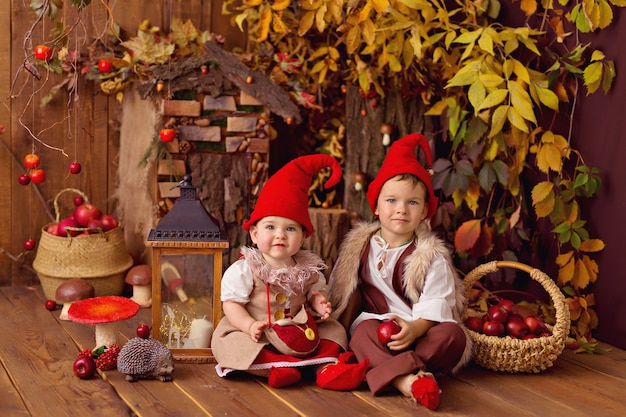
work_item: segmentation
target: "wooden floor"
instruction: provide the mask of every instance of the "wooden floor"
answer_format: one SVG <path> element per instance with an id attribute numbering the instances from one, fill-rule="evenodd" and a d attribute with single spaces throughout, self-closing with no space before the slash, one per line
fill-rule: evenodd
<path id="1" fill-rule="evenodd" d="M 90 380 L 80 380 L 72 373 L 72 365 L 78 351 L 93 346 L 95 330 L 90 326 L 58 320 L 59 310 L 51 313 L 44 308 L 44 298 L 40 288 L 6 287 L 0 289 L 0 415 L 9 417 L 30 416 L 171 416 L 182 417 L 205 416 L 309 416 L 313 417 L 394 416 L 440 415 L 445 416 L 600 416 L 605 417 L 626 415 L 626 351 L 615 348 L 601 355 L 577 354 L 566 350 L 551 368 L 540 374 L 518 374 L 498 373 L 471 366 L 454 377 L 441 377 L 437 379 L 443 392 L 440 407 L 436 412 L 430 412 L 396 393 L 374 398 L 365 387 L 351 392 L 336 392 L 319 389 L 310 379 L 287 389 L 272 389 L 261 379 L 245 376 L 234 379 L 217 378 L 212 364 L 177 363 L 173 382 L 168 383 L 152 380 L 129 383 L 118 371 L 108 371 Z M 134 336 L 134 330 L 143 318 L 137 317 L 126 321 L 120 329 L 121 341 Z M 147 317 L 149 309 L 140 311 Z"/>

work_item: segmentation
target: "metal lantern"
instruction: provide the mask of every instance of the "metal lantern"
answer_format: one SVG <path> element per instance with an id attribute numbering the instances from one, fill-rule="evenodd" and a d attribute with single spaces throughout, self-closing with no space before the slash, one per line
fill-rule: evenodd
<path id="1" fill-rule="evenodd" d="M 191 185 L 191 176 L 185 175 L 180 184 L 180 196 L 175 202 L 172 208 L 149 233 L 147 246 L 152 247 L 152 337 L 160 341 L 172 351 L 175 359 L 190 362 L 215 362 L 210 347 L 211 336 L 221 317 L 220 288 L 222 273 L 223 251 L 229 247 L 228 241 L 222 239 L 219 228 L 196 195 L 196 188 Z"/>

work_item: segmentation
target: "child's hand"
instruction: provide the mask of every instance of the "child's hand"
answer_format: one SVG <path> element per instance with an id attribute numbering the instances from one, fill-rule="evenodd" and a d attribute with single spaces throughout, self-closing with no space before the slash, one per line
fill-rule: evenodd
<path id="1" fill-rule="evenodd" d="M 267 327 L 267 323 L 262 321 L 253 321 L 248 329 L 248 333 L 251 338 L 254 342 L 258 342 L 262 334 L 264 329 Z"/>
<path id="2" fill-rule="evenodd" d="M 400 351 L 408 349 L 413 343 L 417 339 L 421 336 L 436 323 L 425 319 L 419 319 L 412 321 L 406 321 L 397 316 L 393 315 L 388 320 L 395 320 L 400 325 L 401 329 L 397 334 L 391 336 L 392 341 L 387 344 L 388 348 L 393 351 Z"/>
<path id="3" fill-rule="evenodd" d="M 312 294 L 313 296 L 311 302 L 312 308 L 320 315 L 322 320 L 329 318 L 332 311 L 332 307 L 325 294 L 318 291 L 313 291 Z"/>

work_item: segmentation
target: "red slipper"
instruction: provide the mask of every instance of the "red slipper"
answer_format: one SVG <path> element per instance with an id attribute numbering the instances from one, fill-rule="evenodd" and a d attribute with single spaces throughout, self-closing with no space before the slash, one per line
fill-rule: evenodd
<path id="1" fill-rule="evenodd" d="M 339 362 L 334 364 L 330 364 L 326 366 L 317 374 L 316 383 L 319 387 L 332 390 L 345 391 L 356 389 L 362 384 L 365 379 L 365 375 L 369 366 L 369 360 L 367 359 L 359 363 L 345 363 Z"/>
<path id="2" fill-rule="evenodd" d="M 349 351 L 345 352 L 339 353 L 338 360 L 341 363 L 358 363 L 358 362 L 355 355 L 353 351 Z"/>
<path id="3" fill-rule="evenodd" d="M 301 380 L 301 375 L 300 371 L 296 368 L 292 367 L 284 367 L 280 368 L 276 367 L 272 367 L 269 372 L 268 380 L 268 384 L 273 388 L 282 388 L 291 385 L 295 384 Z"/>
<path id="4" fill-rule="evenodd" d="M 418 402 L 430 410 L 434 410 L 438 408 L 440 400 L 440 388 L 431 373 L 419 373 L 416 380 L 412 383 L 411 390 L 413 398 Z"/>

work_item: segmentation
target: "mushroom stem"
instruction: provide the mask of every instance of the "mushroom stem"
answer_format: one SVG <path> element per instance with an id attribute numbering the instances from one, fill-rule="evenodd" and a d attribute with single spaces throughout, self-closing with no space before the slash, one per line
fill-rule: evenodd
<path id="1" fill-rule="evenodd" d="M 382 142 L 383 146 L 389 146 L 390 142 L 390 135 L 386 133 L 382 135 L 384 136 L 383 137 Z"/>
<path id="2" fill-rule="evenodd" d="M 113 344 L 117 344 L 117 322 L 106 323 L 96 324 L 95 327 L 96 348 L 103 346 L 109 346 Z"/>
<path id="3" fill-rule="evenodd" d="M 59 318 L 61 320 L 71 321 L 68 315 L 68 313 L 69 309 L 72 303 L 73 302 L 64 302 L 63 305 Z"/>
<path id="4" fill-rule="evenodd" d="M 131 298 L 134 301 L 144 308 L 147 307 L 151 307 L 151 298 L 152 294 L 151 289 L 151 285 L 133 285 L 133 294 Z"/>

